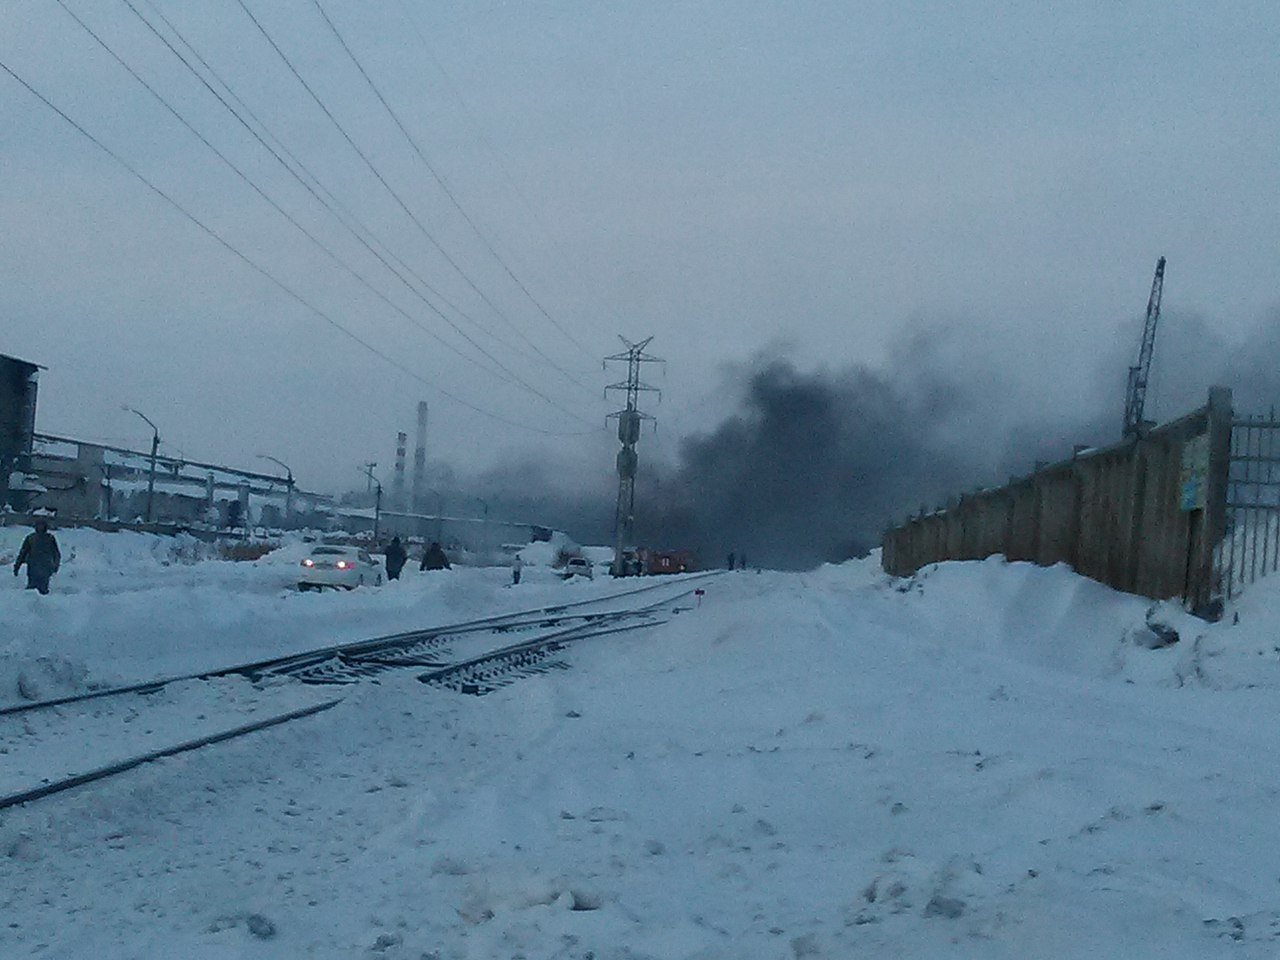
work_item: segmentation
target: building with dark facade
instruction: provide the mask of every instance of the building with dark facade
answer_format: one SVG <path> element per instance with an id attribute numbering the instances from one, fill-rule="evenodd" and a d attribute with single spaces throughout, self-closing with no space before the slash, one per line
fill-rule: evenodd
<path id="1" fill-rule="evenodd" d="M 28 477 L 34 435 L 39 365 L 0 354 L 0 510 L 6 506 L 16 510 L 24 510 L 33 490 L 32 482 Z"/>

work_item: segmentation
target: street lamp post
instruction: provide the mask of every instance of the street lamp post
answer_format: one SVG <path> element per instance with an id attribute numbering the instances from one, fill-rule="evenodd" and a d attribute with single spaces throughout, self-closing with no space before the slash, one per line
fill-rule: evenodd
<path id="1" fill-rule="evenodd" d="M 258 454 L 259 458 L 268 460 L 284 468 L 287 472 L 286 489 L 285 521 L 288 521 L 292 513 L 292 508 L 294 485 L 294 478 L 290 467 L 282 461 L 270 455 Z"/>
<path id="2" fill-rule="evenodd" d="M 153 520 L 154 487 L 155 483 L 157 454 L 159 443 L 158 428 L 147 416 L 136 409 L 125 405 L 124 410 L 134 413 L 144 420 L 153 430 L 153 436 L 150 455 L 150 465 L 147 496 L 146 515 L 146 522 L 150 524 Z"/>

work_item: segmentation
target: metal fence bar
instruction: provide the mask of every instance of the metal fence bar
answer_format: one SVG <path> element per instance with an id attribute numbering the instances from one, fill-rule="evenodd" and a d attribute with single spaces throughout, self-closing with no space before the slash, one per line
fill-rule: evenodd
<path id="1" fill-rule="evenodd" d="M 1280 423 L 1274 407 L 1266 414 L 1252 415 L 1233 421 L 1230 448 L 1230 468 L 1227 505 L 1228 519 L 1227 535 L 1216 552 L 1217 577 L 1228 599 L 1236 597 L 1244 586 L 1260 578 L 1280 571 Z"/>
<path id="2" fill-rule="evenodd" d="M 1276 511 L 1280 504 L 1276 497 L 1273 485 L 1269 482 L 1274 480 L 1274 466 L 1267 464 L 1269 487 L 1269 503 L 1271 507 L 1271 515 L 1268 520 L 1268 530 L 1272 529 L 1272 521 L 1280 518 Z M 1271 572 L 1276 572 L 1280 567 L 1280 526 L 1277 526 L 1274 533 L 1271 537 L 1271 551 L 1270 566 Z M 1269 450 L 1274 452 L 1276 441 L 1276 433 L 1273 429 L 1270 433 L 1271 442 Z M 1272 423 L 1276 422 L 1275 410 L 1273 406 L 1269 413 L 1269 418 Z"/>
<path id="3" fill-rule="evenodd" d="M 1235 585 L 1235 562 L 1237 531 L 1237 519 L 1235 510 L 1228 505 L 1228 534 L 1220 546 L 1220 550 L 1225 550 L 1227 557 L 1225 583 L 1228 600 L 1233 598 Z M 1232 468 L 1239 452 L 1240 436 L 1234 423 L 1230 440 L 1230 455 Z M 1230 476 L 1228 484 L 1228 502 L 1235 501 L 1235 489 L 1234 476 Z"/>
<path id="4" fill-rule="evenodd" d="M 1250 549 L 1249 570 L 1250 583 L 1257 579 L 1257 512 L 1253 505 L 1256 501 L 1257 486 L 1254 482 L 1258 464 L 1256 460 L 1250 459 L 1246 464 L 1246 495 L 1248 506 L 1246 506 L 1246 526 Z M 1248 448 L 1251 454 L 1260 443 L 1262 431 L 1254 428 L 1254 418 L 1251 414 L 1249 418 L 1248 439 Z"/>
<path id="5" fill-rule="evenodd" d="M 1271 512 L 1263 507 L 1262 512 L 1262 576 L 1267 576 L 1267 554 L 1271 552 Z M 1270 493 L 1271 473 L 1271 463 L 1261 459 L 1258 463 L 1258 480 L 1260 484 L 1258 488 L 1258 497 L 1265 505 L 1267 499 L 1266 494 Z M 1275 435 L 1275 430 L 1263 430 L 1258 437 L 1258 453 L 1260 457 L 1265 456 L 1261 450 L 1266 447 L 1266 453 L 1270 455 L 1272 439 Z"/>

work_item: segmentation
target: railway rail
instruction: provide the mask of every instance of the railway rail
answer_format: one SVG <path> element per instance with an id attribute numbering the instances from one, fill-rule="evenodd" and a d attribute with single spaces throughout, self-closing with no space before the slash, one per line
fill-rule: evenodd
<path id="1" fill-rule="evenodd" d="M 533 609 L 347 643 L 331 645 L 294 654 L 41 701 L 0 708 L 0 722 L 50 711 L 56 722 L 82 723 L 81 709 L 101 709 L 97 701 L 134 694 L 147 695 L 199 681 L 244 677 L 259 691 L 271 687 L 273 681 L 291 680 L 313 687 L 331 687 L 357 683 L 394 670 L 425 669 L 417 678 L 428 686 L 474 695 L 487 694 L 517 679 L 568 666 L 557 656 L 571 643 L 667 623 L 662 610 L 695 593 L 692 582 L 716 575 L 710 572 L 616 593 L 605 597 Z M 113 776 L 146 763 L 234 739 L 317 714 L 340 704 L 341 696 L 262 716 L 229 727 L 210 731 L 186 741 L 151 747 L 122 758 L 86 763 L 88 769 L 42 777 L 0 796 L 0 810 L 24 804 Z M 534 633 L 526 639 L 493 647 L 491 638 L 518 632 Z M 662 590 L 659 599 L 637 606 L 629 605 L 633 598 Z M 454 649 L 469 647 L 465 656 L 455 656 Z M 591 609 L 616 606 L 620 602 L 628 604 L 619 609 Z M 257 713 L 262 704 L 255 703 L 250 712 Z"/>

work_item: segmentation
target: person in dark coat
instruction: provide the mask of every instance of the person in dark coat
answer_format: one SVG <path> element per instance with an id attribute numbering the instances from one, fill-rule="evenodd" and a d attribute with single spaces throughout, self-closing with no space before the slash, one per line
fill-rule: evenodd
<path id="1" fill-rule="evenodd" d="M 392 540 L 385 553 L 387 575 L 389 580 L 399 579 L 400 574 L 408 558 L 408 553 L 397 535 Z"/>
<path id="2" fill-rule="evenodd" d="M 432 542 L 424 552 L 420 566 L 420 570 L 432 570 L 451 569 L 450 564 L 439 542 Z"/>
<path id="3" fill-rule="evenodd" d="M 27 567 L 27 589 L 35 589 L 42 595 L 48 595 L 50 578 L 60 567 L 61 558 L 58 546 L 45 521 L 40 520 L 35 523 L 35 531 L 24 539 L 13 567 L 15 578 L 24 562 Z"/>

